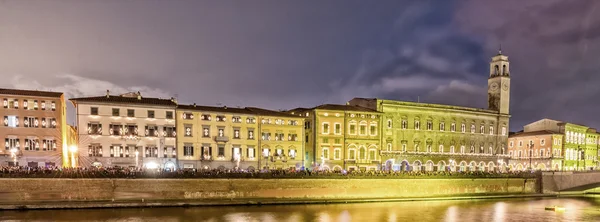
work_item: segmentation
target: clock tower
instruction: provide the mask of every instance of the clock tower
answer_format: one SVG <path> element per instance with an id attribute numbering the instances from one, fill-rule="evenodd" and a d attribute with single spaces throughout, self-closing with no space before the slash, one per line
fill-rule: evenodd
<path id="1" fill-rule="evenodd" d="M 510 69 L 508 57 L 504 55 L 499 51 L 497 55 L 492 58 L 490 64 L 490 75 L 488 81 L 488 109 L 497 111 L 501 114 L 509 114 L 510 83 Z"/>

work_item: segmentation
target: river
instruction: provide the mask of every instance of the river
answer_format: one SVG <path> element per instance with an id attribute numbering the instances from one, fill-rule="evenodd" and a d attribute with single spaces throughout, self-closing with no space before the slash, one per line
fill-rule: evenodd
<path id="1" fill-rule="evenodd" d="M 249 206 L 218 207 L 162 208 L 106 209 L 72 210 L 58 210 L 0 211 L 0 221 L 99 221 L 122 222 L 152 221 L 163 222 L 188 221 L 264 221 L 271 222 L 288 221 L 292 222 L 301 221 L 391 221 L 443 221 L 452 222 L 475 221 L 495 222 L 504 221 L 524 221 L 528 222 L 543 221 L 600 221 L 600 197 L 578 197 L 576 198 L 517 199 L 438 201 L 393 202 L 348 204 L 312 205 Z M 565 212 L 545 211 L 545 207 L 554 205 L 566 207 Z"/>

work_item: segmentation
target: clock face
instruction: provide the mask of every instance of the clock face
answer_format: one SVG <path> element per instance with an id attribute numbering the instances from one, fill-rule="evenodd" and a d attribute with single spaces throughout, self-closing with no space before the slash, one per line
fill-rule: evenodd
<path id="1" fill-rule="evenodd" d="M 498 83 L 495 82 L 491 84 L 490 87 L 490 91 L 494 92 L 498 91 L 499 86 Z"/>
<path id="2" fill-rule="evenodd" d="M 507 82 L 504 82 L 502 88 L 503 90 L 507 91 L 509 88 L 509 86 Z"/>

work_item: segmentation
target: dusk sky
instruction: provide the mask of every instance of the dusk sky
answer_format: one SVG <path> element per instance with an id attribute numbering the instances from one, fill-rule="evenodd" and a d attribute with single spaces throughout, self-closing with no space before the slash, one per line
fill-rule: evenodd
<path id="1" fill-rule="evenodd" d="M 243 1 L 155 1 L 151 0 L 59 1 L 0 0 L 0 87 L 62 91 L 69 97 L 104 95 L 107 89 L 115 94 L 141 90 L 143 96 L 170 98 L 176 96 L 180 103 L 196 103 L 205 105 L 254 106 L 277 109 L 315 106 L 322 103 L 344 103 L 354 97 L 369 97 L 448 104 L 487 108 L 487 82 L 490 57 L 496 54 L 500 45 L 511 62 L 511 131 L 520 130 L 524 124 L 543 118 L 549 118 L 600 127 L 598 95 L 600 91 L 600 0 L 558 1 L 553 0 L 391 1 L 308 0 L 300 1 L 265 0 Z"/>

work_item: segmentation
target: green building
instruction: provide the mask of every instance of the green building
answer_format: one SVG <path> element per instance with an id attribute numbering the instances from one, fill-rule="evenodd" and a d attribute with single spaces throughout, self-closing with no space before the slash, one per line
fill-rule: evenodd
<path id="1" fill-rule="evenodd" d="M 504 170 L 508 160 L 506 145 L 508 137 L 509 117 L 510 77 L 508 57 L 500 53 L 493 57 L 490 63 L 490 73 L 488 81 L 488 109 L 482 109 L 445 105 L 410 102 L 370 98 L 357 98 L 350 100 L 349 105 L 368 108 L 382 113 L 381 141 L 382 145 L 380 154 L 383 161 L 382 170 L 443 171 L 493 171 Z"/>

